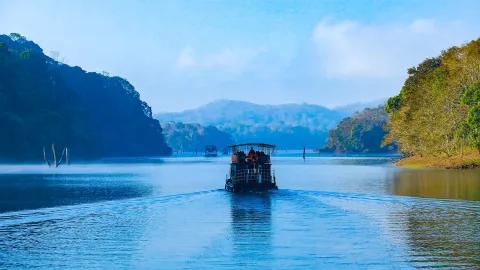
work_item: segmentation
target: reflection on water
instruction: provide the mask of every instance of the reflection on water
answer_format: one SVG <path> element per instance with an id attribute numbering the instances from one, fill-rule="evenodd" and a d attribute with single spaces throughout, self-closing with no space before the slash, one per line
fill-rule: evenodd
<path id="1" fill-rule="evenodd" d="M 477 203 L 469 202 L 463 203 L 457 202 L 435 201 L 425 202 L 415 202 L 401 215 L 393 215 L 394 222 L 405 222 L 405 231 L 408 237 L 407 243 L 411 248 L 412 257 L 408 260 L 418 267 L 444 267 L 449 268 L 454 265 L 458 268 L 473 269 L 480 269 L 480 212 Z M 389 178 L 392 193 L 396 195 L 428 198 L 458 200 L 480 201 L 480 170 L 396 170 Z"/>
<path id="2" fill-rule="evenodd" d="M 154 162 L 129 163 L 67 166 L 58 170 L 50 170 L 44 166 L 0 166 L 0 269 L 22 269 L 29 268 L 52 269 L 260 269 L 372 269 L 451 268 L 480 269 L 480 207 L 479 194 L 480 171 L 414 170 L 399 169 L 392 166 L 390 157 L 346 158 L 309 158 L 304 162 L 300 157 L 276 157 L 274 162 L 280 190 L 268 193 L 232 194 L 221 190 L 228 167 L 227 158 L 212 159 L 196 158 L 172 158 Z"/>
<path id="3" fill-rule="evenodd" d="M 479 208 L 471 208 L 460 206 L 445 205 L 441 204 L 427 207 L 417 204 L 415 204 L 405 212 L 406 226 L 406 230 L 408 237 L 408 244 L 411 248 L 410 252 L 411 256 L 408 260 L 413 263 L 416 267 L 431 267 L 433 266 L 450 268 L 454 266 L 457 268 L 474 269 L 480 269 L 480 215 Z"/>
<path id="4" fill-rule="evenodd" d="M 271 204 L 271 198 L 269 193 L 258 193 L 256 194 L 232 194 L 231 199 L 231 224 L 233 247 L 233 252 L 232 256 L 235 258 L 247 258 L 258 257 L 254 262 L 257 267 L 261 267 L 267 261 L 271 261 L 272 243 Z M 243 265 L 248 265 L 248 260 L 240 261 Z"/>
<path id="5" fill-rule="evenodd" d="M 447 199 L 456 199 L 480 201 L 480 170 L 401 170 L 394 173 L 392 177 L 392 192 L 396 195 L 434 198 Z"/>
<path id="6" fill-rule="evenodd" d="M 21 175 L 12 174 L 0 175 L 0 212 L 15 211 L 26 209 L 32 209 L 65 205 L 131 198 L 149 195 L 153 192 L 151 186 L 143 184 L 132 174 L 122 173 L 113 174 L 109 173 L 104 174 L 94 173 L 89 174 L 19 174 Z"/>

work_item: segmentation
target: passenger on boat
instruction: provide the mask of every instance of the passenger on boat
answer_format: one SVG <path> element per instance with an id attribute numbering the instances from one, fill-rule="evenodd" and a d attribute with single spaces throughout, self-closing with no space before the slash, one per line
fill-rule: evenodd
<path id="1" fill-rule="evenodd" d="M 247 169 L 253 169 L 254 168 L 254 164 L 252 160 L 247 159 L 246 163 L 247 167 Z"/>
<path id="2" fill-rule="evenodd" d="M 237 153 L 233 153 L 231 157 L 232 163 L 237 163 Z"/>
<path id="3" fill-rule="evenodd" d="M 248 160 L 252 160 L 253 161 L 255 157 L 255 153 L 256 154 L 254 149 L 252 148 L 254 147 L 252 147 L 249 152 L 247 158 Z"/>
<path id="4" fill-rule="evenodd" d="M 264 152 L 262 150 L 261 152 L 257 152 L 258 158 L 257 158 L 259 166 L 260 165 L 262 165 L 266 163 L 266 156 Z"/>
<path id="5" fill-rule="evenodd" d="M 237 151 L 237 161 L 242 164 L 243 164 L 246 162 L 245 158 L 246 160 L 246 156 L 244 152 L 243 151 L 239 151 L 238 153 Z"/>

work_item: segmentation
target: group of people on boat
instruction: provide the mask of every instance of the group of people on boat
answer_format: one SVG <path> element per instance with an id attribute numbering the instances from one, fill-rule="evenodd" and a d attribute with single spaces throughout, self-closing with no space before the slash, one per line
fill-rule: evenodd
<path id="1" fill-rule="evenodd" d="M 271 189 L 277 189 L 274 173 L 272 172 L 270 156 L 276 146 L 273 145 L 258 143 L 248 144 L 240 144 L 229 146 L 232 151 L 230 169 L 230 177 L 226 179 L 225 189 L 232 192 L 251 191 L 263 191 Z"/>
<path id="2" fill-rule="evenodd" d="M 232 153 L 232 163 L 239 163 L 241 164 L 246 163 L 249 168 L 258 167 L 258 165 L 262 165 L 266 163 L 270 162 L 270 160 L 269 156 L 262 151 L 255 151 L 252 147 L 248 153 L 246 155 L 244 151 L 240 151 Z"/>

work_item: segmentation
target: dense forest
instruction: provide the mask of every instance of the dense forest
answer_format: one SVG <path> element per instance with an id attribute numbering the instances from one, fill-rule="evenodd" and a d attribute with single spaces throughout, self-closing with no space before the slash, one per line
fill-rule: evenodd
<path id="1" fill-rule="evenodd" d="M 233 144 L 233 139 L 230 134 L 223 132 L 212 126 L 207 126 L 205 127 L 198 124 L 189 124 L 178 122 L 168 122 L 162 123 L 163 131 L 168 145 L 175 151 L 203 152 L 206 145 L 215 145 L 219 150 L 224 149 L 229 145 Z"/>
<path id="2" fill-rule="evenodd" d="M 81 159 L 122 156 L 167 155 L 171 153 L 171 149 L 166 145 L 159 122 L 152 118 L 151 108 L 139 98 L 139 94 L 129 82 L 122 78 L 105 76 L 97 73 L 87 72 L 78 67 L 72 67 L 56 61 L 45 55 L 39 46 L 17 34 L 0 35 L 0 126 L 3 130 L 0 134 L 0 159 L 9 160 L 43 160 L 42 147 L 55 144 L 59 150 L 67 146 L 73 159 Z"/>
<path id="3" fill-rule="evenodd" d="M 471 163 L 479 163 L 480 157 L 480 39 L 470 42 L 460 47 L 453 47 L 445 51 L 438 57 L 427 59 L 417 66 L 408 70 L 408 76 L 399 94 L 389 99 L 385 107 L 390 116 L 389 129 L 389 134 L 386 138 L 387 142 L 396 141 L 402 153 L 408 157 L 430 157 L 438 159 L 450 159 L 454 157 L 458 160 L 470 159 Z"/>
<path id="4" fill-rule="evenodd" d="M 356 113 L 350 117 L 344 118 L 335 128 L 330 130 L 326 146 L 319 151 L 334 152 L 367 153 L 396 152 L 396 145 L 394 144 L 383 145 L 382 142 L 384 137 L 387 133 L 385 126 L 388 120 L 388 116 L 384 111 L 383 106 L 375 108 L 367 108 L 362 111 Z"/>

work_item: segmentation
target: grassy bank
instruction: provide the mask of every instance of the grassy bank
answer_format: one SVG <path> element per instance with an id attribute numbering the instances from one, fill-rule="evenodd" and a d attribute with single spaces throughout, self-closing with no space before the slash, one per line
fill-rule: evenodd
<path id="1" fill-rule="evenodd" d="M 410 168 L 438 168 L 455 169 L 459 169 L 480 168 L 480 155 L 475 151 L 470 151 L 461 155 L 457 155 L 448 157 L 446 156 L 439 156 L 435 157 L 431 156 L 427 157 L 414 156 L 402 159 L 397 162 L 397 166 L 401 167 Z"/>

